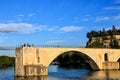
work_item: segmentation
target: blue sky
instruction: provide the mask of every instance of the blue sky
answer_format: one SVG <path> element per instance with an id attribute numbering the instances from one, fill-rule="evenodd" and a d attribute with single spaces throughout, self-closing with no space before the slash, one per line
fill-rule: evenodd
<path id="1" fill-rule="evenodd" d="M 85 46 L 88 39 L 86 37 L 87 32 L 91 31 L 92 30 L 99 30 L 103 28 L 107 29 L 111 28 L 112 25 L 114 25 L 118 28 L 120 28 L 120 0 L 0 0 L 0 46 L 16 46 L 25 43 L 33 44 L 38 45 L 47 45 L 52 46 L 56 45 L 65 46 Z"/>

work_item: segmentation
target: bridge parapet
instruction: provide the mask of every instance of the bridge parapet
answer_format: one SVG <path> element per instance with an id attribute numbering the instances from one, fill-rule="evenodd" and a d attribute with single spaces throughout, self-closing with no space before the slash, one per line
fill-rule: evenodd
<path id="1" fill-rule="evenodd" d="M 18 48 L 21 47 L 30 47 L 43 48 L 85 48 L 85 46 L 77 46 L 65 45 L 64 46 L 60 45 L 40 45 L 28 44 L 22 44 L 17 46 Z"/>

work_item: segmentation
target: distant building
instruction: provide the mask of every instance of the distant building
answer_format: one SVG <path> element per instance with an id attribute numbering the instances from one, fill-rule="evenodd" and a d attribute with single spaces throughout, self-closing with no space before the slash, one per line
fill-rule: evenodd
<path id="1" fill-rule="evenodd" d="M 99 41 L 102 45 L 102 46 L 106 48 L 110 48 L 110 43 L 111 41 L 110 40 L 111 36 L 107 36 L 103 39 L 102 37 L 92 37 L 90 41 L 89 41 L 87 45 L 89 46 L 90 45 L 96 41 Z M 120 45 L 120 35 L 113 35 L 113 37 L 115 37 L 118 42 L 119 47 Z"/>

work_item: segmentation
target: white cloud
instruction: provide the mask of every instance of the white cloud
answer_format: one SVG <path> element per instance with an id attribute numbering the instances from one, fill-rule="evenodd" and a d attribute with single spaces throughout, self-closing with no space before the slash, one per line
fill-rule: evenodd
<path id="1" fill-rule="evenodd" d="M 112 7 L 106 7 L 103 9 L 110 10 L 120 10 L 120 6 L 116 6 Z"/>
<path id="2" fill-rule="evenodd" d="M 101 21 L 105 21 L 111 19 L 108 17 L 96 17 L 95 21 L 97 22 Z"/>
<path id="3" fill-rule="evenodd" d="M 53 31 L 58 30 L 58 27 L 53 27 L 46 29 L 49 31 Z"/>
<path id="4" fill-rule="evenodd" d="M 4 33 L 3 32 L 5 33 L 10 32 L 26 33 L 29 33 L 34 32 L 38 30 L 42 30 L 45 29 L 46 26 L 45 25 L 41 25 L 37 26 L 32 24 L 26 23 L 9 23 L 5 24 L 0 24 L 0 32 Z"/>
<path id="5" fill-rule="evenodd" d="M 59 40 L 52 40 L 45 42 L 48 44 L 58 44 L 63 42 L 65 41 Z"/>
<path id="6" fill-rule="evenodd" d="M 0 23 L 0 33 L 12 33 L 10 32 L 17 33 L 23 33 L 23 34 L 35 32 L 40 31 L 50 31 L 65 32 L 69 32 L 78 31 L 82 29 L 84 27 L 76 26 L 65 26 L 61 27 L 59 26 L 55 26 L 41 25 L 36 25 L 28 23 Z"/>
<path id="7" fill-rule="evenodd" d="M 20 14 L 16 15 L 16 17 L 24 17 L 24 15 L 23 14 Z"/>
<path id="8" fill-rule="evenodd" d="M 31 17 L 35 15 L 35 13 L 29 13 L 29 15 L 27 16 Z"/>
<path id="9" fill-rule="evenodd" d="M 113 21 L 120 21 L 120 14 L 116 14 L 118 15 L 110 16 L 111 17 L 106 16 L 100 17 L 96 17 L 95 21 L 97 22 L 104 21 L 108 21 L 106 20 Z"/>
<path id="10" fill-rule="evenodd" d="M 78 31 L 82 29 L 84 27 L 74 26 L 65 26 L 61 28 L 60 27 L 60 31 L 65 32 L 69 32 Z"/>
<path id="11" fill-rule="evenodd" d="M 40 31 L 49 29 L 48 28 L 48 26 L 46 25 L 34 25 L 33 28 L 34 26 L 35 30 Z"/>
<path id="12" fill-rule="evenodd" d="M 9 30 L 5 29 L 7 30 L 0 30 L 1 33 L 7 33 L 16 32 L 18 31 L 13 30 Z"/>
<path id="13" fill-rule="evenodd" d="M 23 14 L 19 14 L 15 16 L 17 20 L 15 21 L 20 22 L 24 21 L 23 20 L 22 18 L 25 16 Z"/>
<path id="14" fill-rule="evenodd" d="M 13 21 L 15 22 L 22 22 L 26 20 L 28 20 L 32 17 L 35 16 L 35 13 L 30 13 L 26 15 L 24 14 L 19 14 L 15 16 L 16 20 Z"/>
<path id="15" fill-rule="evenodd" d="M 10 46 L 0 46 L 0 50 L 14 50 L 15 48 L 16 47 Z"/>

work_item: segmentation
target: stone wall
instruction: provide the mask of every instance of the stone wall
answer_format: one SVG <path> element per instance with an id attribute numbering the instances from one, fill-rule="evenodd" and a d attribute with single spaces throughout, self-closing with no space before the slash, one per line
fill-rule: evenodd
<path id="1" fill-rule="evenodd" d="M 119 69 L 119 62 L 109 62 L 107 61 L 102 63 L 103 67 L 103 69 Z"/>
<path id="2" fill-rule="evenodd" d="M 24 76 L 25 75 L 24 70 L 23 60 L 24 60 L 23 56 L 23 52 L 22 48 L 16 48 L 16 53 L 15 66 L 15 76 Z"/>
<path id="3" fill-rule="evenodd" d="M 24 66 L 25 68 L 25 76 L 35 76 L 48 75 L 45 73 L 49 73 L 47 72 L 48 70 L 46 69 L 48 68 L 42 65 L 26 65 Z"/>

